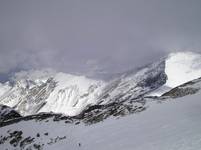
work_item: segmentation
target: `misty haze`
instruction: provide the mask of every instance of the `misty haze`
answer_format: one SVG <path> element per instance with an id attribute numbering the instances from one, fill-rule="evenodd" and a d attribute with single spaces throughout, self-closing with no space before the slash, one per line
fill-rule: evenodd
<path id="1" fill-rule="evenodd" d="M 197 150 L 201 149 L 201 67 L 201 1 L 193 0 L 70 0 L 0 0 L 0 150 L 109 150 Z"/>

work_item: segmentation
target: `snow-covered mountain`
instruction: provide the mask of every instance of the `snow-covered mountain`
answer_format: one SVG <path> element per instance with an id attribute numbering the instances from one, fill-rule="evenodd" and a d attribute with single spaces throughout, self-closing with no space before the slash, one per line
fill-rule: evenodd
<path id="1" fill-rule="evenodd" d="M 169 150 L 169 149 L 182 150 L 187 149 L 196 150 L 201 148 L 200 142 L 201 138 L 199 132 L 201 123 L 199 118 L 200 114 L 201 78 L 201 55 L 196 53 L 186 52 L 170 53 L 170 55 L 140 69 L 122 73 L 109 81 L 97 80 L 86 77 L 47 70 L 37 70 L 25 71 L 17 73 L 12 77 L 10 81 L 0 85 L 0 104 L 5 106 L 0 106 L 0 125 L 0 149 L 49 149 L 61 149 L 129 149 L 143 150 L 147 149 L 154 150 L 158 149 Z M 24 116 L 20 116 L 17 111 Z M 139 114 L 137 115 L 127 115 L 129 114 Z M 97 123 L 101 121 L 105 121 L 102 123 Z M 118 119 L 123 116 L 125 118 Z"/>
<path id="2" fill-rule="evenodd" d="M 84 121 L 77 118 L 54 114 L 40 114 L 23 117 L 0 123 L 0 149 L 18 150 L 23 149 L 28 149 L 32 150 L 36 149 L 43 150 L 57 150 L 55 149 L 63 150 L 70 149 L 74 150 L 79 149 L 94 149 L 101 150 L 105 149 L 114 150 L 123 150 L 121 149 L 130 150 L 162 150 L 197 150 L 201 148 L 200 142 L 201 138 L 200 132 L 201 128 L 200 114 L 201 112 L 201 101 L 200 103 L 201 92 L 199 91 L 195 94 L 172 100 L 172 97 L 151 98 L 144 98 L 147 102 L 146 104 L 149 108 L 135 115 L 128 115 L 120 119 L 115 119 L 115 117 L 105 120 L 104 122 L 90 125 L 86 125 Z M 188 83 L 187 86 L 197 87 L 196 79 L 193 84 Z"/>
<path id="3" fill-rule="evenodd" d="M 29 115 L 44 112 L 62 113 L 71 116 L 77 116 L 90 107 L 99 105 L 103 106 L 118 103 L 122 103 L 134 101 L 144 95 L 155 96 L 161 95 L 182 84 L 197 78 L 201 77 L 201 55 L 196 53 L 186 52 L 171 53 L 169 56 L 136 71 L 129 71 L 121 74 L 110 81 L 96 80 L 81 76 L 57 72 L 50 70 L 39 70 L 23 71 L 15 74 L 9 82 L 0 85 L 0 104 L 12 107 L 22 115 Z"/>
<path id="4" fill-rule="evenodd" d="M 18 73 L 12 81 L 12 86 L 11 86 L 5 90 L 7 91 L 3 93 L 0 98 L 0 103 L 12 107 L 18 111 L 23 115 L 27 115 L 34 114 L 40 112 L 48 112 L 63 113 L 70 116 L 74 116 L 79 114 L 85 109 L 90 106 L 99 104 L 103 105 L 115 102 L 122 102 L 128 100 L 135 99 L 140 96 L 148 92 L 156 89 L 165 83 L 166 77 L 164 70 L 165 66 L 163 61 L 161 61 L 156 63 L 152 64 L 141 70 L 136 73 L 124 73 L 120 76 L 107 83 L 105 81 L 97 80 L 90 79 L 83 76 L 79 76 L 62 73 L 48 74 L 44 74 L 38 71 L 36 72 L 41 75 L 39 77 L 37 74 L 37 78 L 30 76 L 31 72 L 23 73 Z"/>
<path id="5" fill-rule="evenodd" d="M 151 95 L 154 95 L 159 96 L 168 91 L 178 86 L 187 82 L 198 78 L 201 77 L 201 54 L 190 52 L 175 52 L 177 53 L 172 53 L 167 57 L 165 59 L 165 73 L 167 76 L 167 80 L 165 84 L 161 87 L 152 93 Z"/>
<path id="6" fill-rule="evenodd" d="M 18 111 L 23 115 L 28 115 L 37 113 L 41 111 L 48 112 L 52 111 L 56 113 L 64 113 L 68 115 L 76 115 L 76 113 L 82 111 L 82 109 L 95 100 L 98 93 L 98 90 L 104 83 L 100 81 L 96 81 L 91 79 L 88 79 L 82 76 L 76 76 L 68 74 L 60 73 L 52 73 L 48 74 L 47 71 L 42 70 L 35 72 L 35 71 L 19 73 L 18 72 L 12 81 L 12 85 L 1 95 L 0 100 L 0 104 L 5 104 L 16 109 Z M 36 74 L 37 78 L 34 76 L 28 76 L 31 74 Z"/>

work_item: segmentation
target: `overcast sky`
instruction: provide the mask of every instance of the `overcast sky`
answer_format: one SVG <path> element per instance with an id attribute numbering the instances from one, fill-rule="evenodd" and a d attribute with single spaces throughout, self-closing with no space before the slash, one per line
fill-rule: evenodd
<path id="1" fill-rule="evenodd" d="M 92 70 L 103 70 L 111 72 L 116 72 L 124 70 L 128 68 L 140 66 L 158 59 L 169 52 L 178 50 L 183 51 L 185 50 L 201 52 L 201 0 L 0 0 L 0 73 L 5 73 L 15 70 L 35 68 L 52 68 L 60 71 L 69 72 L 86 72 Z"/>

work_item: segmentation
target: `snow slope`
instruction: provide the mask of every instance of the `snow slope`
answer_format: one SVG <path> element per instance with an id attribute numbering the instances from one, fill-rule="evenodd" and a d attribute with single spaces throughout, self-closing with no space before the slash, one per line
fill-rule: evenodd
<path id="1" fill-rule="evenodd" d="M 99 124 L 96 124 L 90 127 L 79 127 L 73 135 L 79 139 L 78 141 L 82 141 L 83 149 L 95 149 L 100 150 L 104 149 L 113 150 L 148 150 L 196 150 L 201 149 L 201 135 L 199 131 L 201 130 L 201 122 L 200 118 L 201 112 L 201 100 L 200 102 L 201 93 L 183 98 L 176 99 L 175 101 L 168 101 L 162 104 L 158 104 L 150 102 L 149 107 L 146 111 L 141 112 L 140 114 L 127 116 L 127 117 L 117 120 L 112 119 Z M 84 136 L 87 135 L 87 138 Z"/>
<path id="2" fill-rule="evenodd" d="M 200 117 L 201 113 L 201 100 L 200 102 L 201 93 L 199 93 L 180 98 L 174 100 L 170 99 L 161 103 L 156 103 L 158 102 L 150 98 L 148 104 L 149 108 L 147 110 L 137 114 L 131 115 L 118 119 L 110 118 L 101 123 L 93 124 L 95 125 L 86 126 L 82 123 L 78 125 L 70 124 L 66 124 L 65 120 L 56 122 L 51 119 L 52 118 L 40 121 L 28 120 L 30 121 L 23 121 L 6 126 L 0 128 L 1 135 L 7 137 L 15 131 L 22 132 L 22 141 L 28 137 L 34 138 L 33 142 L 29 144 L 24 144 L 24 149 L 31 147 L 34 148 L 33 144 L 43 145 L 42 146 L 44 150 L 56 150 L 54 149 L 64 150 L 68 149 L 99 150 L 107 149 L 108 150 L 147 150 L 197 150 L 201 149 L 201 135 L 199 131 L 201 130 L 201 121 Z M 4 141 L 4 144 L 0 144 L 0 149 L 4 149 L 8 148 L 9 150 L 20 149 L 20 143 L 15 147 L 10 144 L 11 139 L 8 138 L 8 140 Z M 36 136 L 39 132 L 40 137 Z"/>
<path id="3" fill-rule="evenodd" d="M 111 81 L 107 82 L 100 80 L 96 80 L 92 79 L 82 76 L 74 75 L 63 73 L 49 73 L 45 71 L 36 71 L 17 73 L 13 80 L 13 85 L 10 85 L 10 89 L 3 94 L 0 98 L 0 103 L 12 107 L 18 111 L 23 115 L 28 115 L 35 114 L 39 112 L 50 112 L 61 113 L 65 114 L 69 116 L 75 116 L 81 113 L 90 106 L 95 105 L 103 105 L 110 104 L 114 102 L 120 102 L 127 101 L 138 98 L 138 97 L 151 91 L 156 89 L 164 84 L 166 80 L 166 76 L 164 70 L 165 65 L 163 61 L 159 61 L 145 67 L 137 72 L 132 73 L 128 72 L 122 74 Z"/>
<path id="4" fill-rule="evenodd" d="M 161 87 L 149 95 L 155 96 L 159 96 L 168 91 L 180 85 L 190 81 L 198 78 L 201 77 L 201 54 L 190 52 L 177 52 L 175 53 L 171 53 L 165 60 L 165 72 L 167 76 L 167 79 L 166 84 Z"/>
<path id="5" fill-rule="evenodd" d="M 0 149 L 43 149 L 52 150 L 56 149 L 63 150 L 69 149 L 98 150 L 108 149 L 109 150 L 182 150 L 197 150 L 201 149 L 201 135 L 199 131 L 201 130 L 201 100 L 200 102 L 201 94 L 201 77 L 200 71 L 201 67 L 201 58 L 199 54 L 186 52 L 184 53 L 173 53 L 166 58 L 145 67 L 136 72 L 127 72 L 107 83 L 103 81 L 90 79 L 83 76 L 72 75 L 63 73 L 44 73 L 38 72 L 35 74 L 25 72 L 17 75 L 14 79 L 13 85 L 8 85 L 9 88 L 4 91 L 6 91 L 0 98 L 0 103 L 6 103 L 13 106 L 16 110 L 20 110 L 24 115 L 52 111 L 58 113 L 63 113 L 72 116 L 78 115 L 85 109 L 87 115 L 81 115 L 74 117 L 65 117 L 61 116 L 58 120 L 58 115 L 54 114 L 47 114 L 48 118 L 43 114 L 34 115 L 16 119 L 0 123 Z M 150 94 L 153 90 L 152 94 L 169 92 L 164 97 L 158 98 L 144 98 L 145 94 Z M 95 124 L 87 124 L 85 120 L 92 118 L 95 116 Z M 133 115 L 128 115 L 132 107 L 141 111 L 134 111 Z M 123 114 L 121 118 L 119 114 Z"/>
<path id="6" fill-rule="evenodd" d="M 76 76 L 68 74 L 61 73 L 57 73 L 54 79 L 57 83 L 57 86 L 47 99 L 46 101 L 47 101 L 46 105 L 39 111 L 42 112 L 48 112 L 52 111 L 56 113 L 63 113 L 70 116 L 74 116 L 79 114 L 80 113 L 89 105 L 96 104 L 97 102 L 97 98 L 99 95 L 101 91 L 102 86 L 104 85 L 104 81 L 98 81 L 89 79 L 83 76 Z"/>
<path id="7" fill-rule="evenodd" d="M 201 55 L 196 53 L 188 52 L 181 52 L 177 53 L 174 53 L 169 55 L 168 59 L 166 61 L 166 66 L 165 71 L 168 77 L 168 79 L 166 83 L 166 86 L 171 87 L 175 87 L 180 85 L 184 83 L 200 77 L 201 77 Z"/>
<path id="8" fill-rule="evenodd" d="M 136 71 L 130 71 L 120 74 L 110 81 L 95 80 L 84 76 L 75 75 L 58 72 L 51 70 L 37 70 L 23 71 L 15 74 L 11 81 L 4 84 L 0 84 L 0 104 L 6 105 L 12 107 L 23 115 L 29 115 L 41 112 L 49 112 L 62 113 L 72 117 L 82 113 L 87 108 L 94 105 L 104 105 L 134 100 L 146 94 L 150 96 L 160 95 L 182 84 L 197 78 L 201 77 L 201 55 L 196 53 L 186 52 L 171 53 L 168 57 L 146 66 Z"/>
<path id="9" fill-rule="evenodd" d="M 104 81 L 98 81 L 86 78 L 87 77 L 61 73 L 57 73 L 44 70 L 27 71 L 16 73 L 12 80 L 10 84 L 10 88 L 0 96 L 0 103 L 14 108 L 18 111 L 23 115 L 27 115 L 34 114 L 40 112 L 48 112 L 63 113 L 67 115 L 76 115 L 82 111 L 85 107 L 91 104 L 96 103 L 96 98 L 99 93 L 99 88 L 104 85 Z"/>

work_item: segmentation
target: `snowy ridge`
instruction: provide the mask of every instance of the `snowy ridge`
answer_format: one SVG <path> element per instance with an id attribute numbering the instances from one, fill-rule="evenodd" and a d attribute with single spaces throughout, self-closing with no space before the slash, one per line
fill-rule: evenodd
<path id="1" fill-rule="evenodd" d="M 16 77 L 13 80 L 13 85 L 14 86 L 10 85 L 10 89 L 3 94 L 0 98 L 0 103 L 12 107 L 18 111 L 23 115 L 28 115 L 35 114 L 41 112 L 48 112 L 61 113 L 65 114 L 69 116 L 75 116 L 81 113 L 85 109 L 89 106 L 91 106 L 99 104 L 103 105 L 115 102 L 119 102 L 128 101 L 136 98 L 146 93 L 156 89 L 164 84 L 166 80 L 166 76 L 164 72 L 164 60 L 156 63 L 152 64 L 141 70 L 136 73 L 125 73 L 111 81 L 107 83 L 101 80 L 90 79 L 86 77 L 62 73 L 58 73 L 50 74 L 45 71 L 28 72 L 17 73 Z"/>
<path id="2" fill-rule="evenodd" d="M 95 149 L 100 150 L 105 149 L 116 150 L 120 150 L 124 149 L 129 150 L 158 150 L 197 150 L 201 149 L 201 143 L 200 145 L 201 136 L 199 131 L 201 130 L 201 123 L 200 118 L 201 108 L 200 98 L 201 94 L 199 91 L 197 94 L 179 98 L 173 101 L 163 101 L 162 103 L 158 103 L 154 100 L 149 100 L 148 104 L 149 109 L 135 115 L 126 116 L 120 119 L 108 119 L 101 123 L 95 124 L 90 126 L 86 126 L 82 123 L 75 125 L 72 119 L 55 116 L 48 116 L 40 118 L 35 117 L 28 119 L 17 121 L 0 128 L 1 137 L 0 138 L 0 149 L 34 149 L 51 150 L 60 149 L 58 150 L 75 149 Z"/>
<path id="3" fill-rule="evenodd" d="M 177 52 L 175 53 L 171 53 L 165 60 L 165 72 L 167 76 L 167 79 L 166 84 L 165 84 L 161 87 L 155 91 L 150 94 L 152 96 L 159 96 L 172 89 L 173 88 L 174 88 L 185 83 L 198 78 L 201 77 L 201 54 L 189 52 Z"/>
<path id="4" fill-rule="evenodd" d="M 50 74 L 45 71 L 38 71 L 34 72 L 32 71 L 30 72 L 26 72 L 18 73 L 16 78 L 13 79 L 14 85 L 0 97 L 0 104 L 5 104 L 16 109 L 23 115 L 27 115 L 34 114 L 38 112 L 48 112 L 63 113 L 67 115 L 75 115 L 84 109 L 87 105 L 95 103 L 96 97 L 98 93 L 98 87 L 102 86 L 104 83 L 100 81 L 91 80 L 81 76 L 77 76 L 63 73 Z M 29 76 L 30 73 L 33 76 Z"/>
<path id="5" fill-rule="evenodd" d="M 197 93 L 199 90 L 200 92 L 201 86 L 201 78 L 199 78 L 188 82 L 176 87 L 177 88 L 174 88 L 167 92 L 162 95 L 161 97 L 165 97 L 169 98 L 167 97 L 174 98 L 183 97 L 187 95 L 191 95 Z"/>
<path id="6" fill-rule="evenodd" d="M 37 70 L 23 71 L 15 74 L 11 81 L 4 84 L 0 84 L 0 104 L 6 105 L 11 107 L 18 111 L 23 115 L 29 115 L 44 112 L 62 113 L 71 116 L 77 116 L 90 106 L 97 105 L 105 105 L 127 101 L 132 101 L 146 94 L 151 96 L 160 95 L 180 85 L 197 78 L 201 77 L 201 55 L 196 53 L 186 52 L 171 53 L 167 58 L 159 60 L 159 61 L 146 66 L 138 71 L 133 71 L 126 72 L 108 82 L 100 80 L 91 79 L 87 77 L 63 73 L 56 72 L 52 70 Z"/>
<path id="7" fill-rule="evenodd" d="M 62 150 L 71 149 L 101 149 L 120 150 L 124 149 L 129 150 L 135 149 L 136 150 L 196 150 L 201 149 L 201 136 L 199 132 L 201 130 L 200 111 L 201 105 L 200 101 L 201 93 L 200 54 L 185 52 L 187 53 L 173 53 L 168 57 L 157 62 L 149 65 L 136 72 L 125 72 L 108 83 L 100 80 L 94 80 L 86 77 L 62 73 L 57 73 L 51 74 L 40 71 L 33 76 L 29 76 L 29 72 L 24 72 L 16 78 L 11 83 L 2 84 L 2 89 L 6 89 L 0 97 L 0 103 L 11 105 L 15 110 L 19 110 L 22 115 L 29 115 L 22 117 L 0 122 L 0 149 L 30 149 L 51 150 L 58 149 Z M 0 107 L 0 114 L 9 114 L 13 109 Z M 157 94 L 155 92 L 166 93 L 159 97 L 147 97 L 147 95 Z M 41 112 L 54 112 L 52 113 L 39 113 Z"/>
<path id="8" fill-rule="evenodd" d="M 184 83 L 198 78 L 201 77 L 201 55 L 196 53 L 188 52 L 179 52 L 181 53 L 176 53 L 170 54 L 167 60 L 166 59 L 166 64 L 165 73 L 167 74 L 168 78 L 168 79 L 165 85 L 169 87 L 175 87 L 180 85 Z"/>
<path id="9" fill-rule="evenodd" d="M 83 76 L 79 76 L 67 75 L 63 73 L 57 73 L 54 79 L 57 83 L 57 85 L 53 92 L 52 92 L 47 100 L 46 99 L 47 103 L 40 111 L 41 112 L 48 112 L 52 111 L 58 113 L 64 113 L 70 116 L 74 116 L 77 115 L 83 111 L 85 107 L 89 105 L 96 104 L 97 102 L 97 98 L 99 94 L 104 83 L 103 81 L 97 81 L 89 79 Z"/>
<path id="10" fill-rule="evenodd" d="M 116 101 L 117 102 L 126 101 L 138 98 L 141 95 L 143 95 L 152 91 L 165 84 L 166 80 L 166 76 L 164 71 L 165 67 L 165 65 L 164 61 L 160 61 L 149 65 L 135 73 L 124 73 L 121 77 L 117 78 L 113 81 L 107 84 L 105 88 L 103 90 L 102 94 L 100 98 L 102 99 L 102 104 L 108 103 Z"/>

